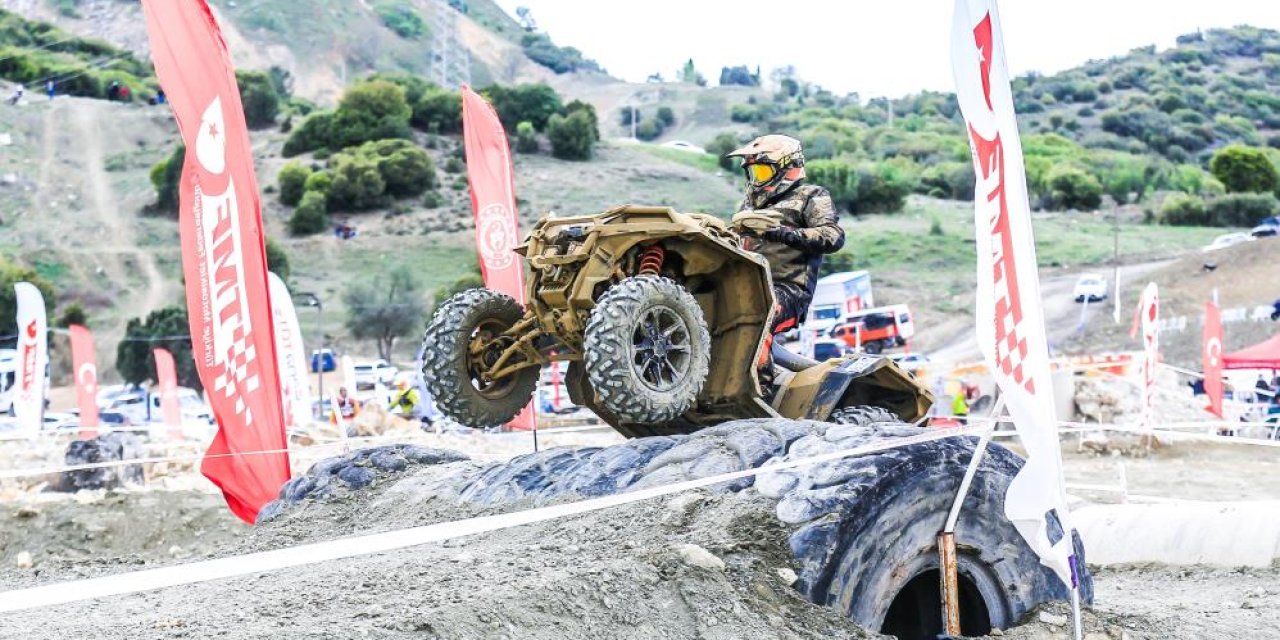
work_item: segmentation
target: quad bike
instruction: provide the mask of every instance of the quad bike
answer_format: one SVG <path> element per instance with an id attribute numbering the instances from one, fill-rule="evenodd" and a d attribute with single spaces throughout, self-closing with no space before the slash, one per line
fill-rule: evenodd
<path id="1" fill-rule="evenodd" d="M 925 416 L 933 400 L 930 392 L 890 360 L 870 357 L 814 363 L 779 347 L 770 350 L 779 373 L 762 386 L 757 365 L 765 348 L 774 304 L 768 265 L 760 256 L 742 249 L 740 237 L 719 218 L 664 208 L 627 206 L 591 216 L 543 218 L 519 250 L 529 268 L 526 309 L 508 296 L 484 289 L 465 291 L 448 300 L 435 315 L 425 334 L 424 378 L 440 409 L 462 423 L 476 428 L 507 423 L 526 405 L 534 392 L 542 366 L 554 361 L 568 362 L 566 385 L 573 403 L 589 408 L 622 434 L 633 437 L 687 433 L 735 419 L 778 418 L 829 420 L 860 406 L 884 407 L 908 423 Z"/>
<path id="2" fill-rule="evenodd" d="M 424 336 L 423 378 L 440 411 L 466 426 L 483 427 L 507 423 L 525 407 L 535 391 L 543 364 L 567 361 L 566 385 L 573 403 L 588 408 L 631 441 L 610 448 L 549 448 L 457 478 L 464 501 L 496 506 L 569 495 L 594 496 L 756 467 L 774 459 L 798 458 L 916 434 L 934 399 L 928 390 L 890 359 L 868 356 L 813 362 L 769 343 L 773 300 L 768 264 L 743 248 L 740 234 L 719 218 L 654 207 L 624 206 L 595 215 L 542 218 L 518 251 L 527 267 L 526 307 L 495 291 L 476 289 L 457 294 L 435 311 Z M 784 523 L 799 579 L 793 586 L 810 601 L 835 607 L 865 627 L 903 638 L 935 638 L 941 631 L 936 538 L 974 450 L 975 438 L 948 438 L 738 482 L 730 488 L 776 500 L 776 517 Z M 1041 603 L 1067 597 L 1067 591 L 1038 560 L 1003 514 L 1004 493 L 1022 461 L 1006 448 L 991 444 L 966 498 L 958 529 L 961 629 L 967 637 L 1012 625 Z M 1092 597 L 1088 573 L 1081 578 L 1086 601 Z"/>

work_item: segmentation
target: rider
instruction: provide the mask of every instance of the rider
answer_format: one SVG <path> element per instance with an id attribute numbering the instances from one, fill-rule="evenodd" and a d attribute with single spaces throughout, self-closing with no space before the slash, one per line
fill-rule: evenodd
<path id="1" fill-rule="evenodd" d="M 765 256 L 770 266 L 776 303 L 772 333 L 784 332 L 803 321 L 813 297 L 823 256 L 840 250 L 846 239 L 828 189 L 805 182 L 804 157 L 800 142 L 788 136 L 772 134 L 759 137 L 725 157 L 740 157 L 748 185 L 746 196 L 734 221 L 750 235 L 746 248 Z"/>
<path id="2" fill-rule="evenodd" d="M 401 378 L 396 384 L 397 390 L 392 399 L 389 410 L 393 412 L 399 412 L 403 417 L 418 420 L 429 426 L 433 423 L 427 404 L 423 402 L 421 392 L 406 379 Z"/>

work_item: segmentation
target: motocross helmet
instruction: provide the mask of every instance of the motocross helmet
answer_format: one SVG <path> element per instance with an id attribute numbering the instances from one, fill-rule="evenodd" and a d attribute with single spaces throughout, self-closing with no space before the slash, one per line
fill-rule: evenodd
<path id="1" fill-rule="evenodd" d="M 803 150 L 799 141 L 788 136 L 772 134 L 759 137 L 742 147 L 729 153 L 726 157 L 742 157 L 742 168 L 748 182 L 748 189 L 753 200 L 767 199 L 770 194 L 785 192 L 792 184 L 805 177 Z"/>

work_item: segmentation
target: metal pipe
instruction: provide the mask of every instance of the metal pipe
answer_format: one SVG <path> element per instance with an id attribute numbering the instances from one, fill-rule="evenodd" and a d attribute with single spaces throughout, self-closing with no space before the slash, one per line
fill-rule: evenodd
<path id="1" fill-rule="evenodd" d="M 948 636 L 959 637 L 961 632 L 959 606 L 957 554 L 954 534 L 949 532 L 943 532 L 938 535 L 937 540 L 939 551 L 940 575 L 940 586 L 942 594 L 942 619 L 944 631 Z"/>

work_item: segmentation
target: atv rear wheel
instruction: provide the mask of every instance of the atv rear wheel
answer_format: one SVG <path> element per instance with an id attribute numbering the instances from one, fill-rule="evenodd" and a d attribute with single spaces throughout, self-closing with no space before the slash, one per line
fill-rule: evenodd
<path id="1" fill-rule="evenodd" d="M 522 318 L 523 310 L 512 297 L 486 289 L 472 289 L 458 294 L 446 301 L 436 312 L 426 330 L 423 342 L 423 376 L 426 387 L 440 410 L 463 425 L 479 428 L 506 424 L 530 402 L 541 370 L 537 367 L 524 368 L 497 380 L 486 380 L 479 374 L 493 363 L 511 341 L 500 336 Z"/>
<path id="2" fill-rule="evenodd" d="M 650 276 L 628 278 L 613 286 L 600 297 L 587 324 L 584 343 L 586 373 L 601 405 L 623 422 L 659 424 L 674 420 L 693 407 L 708 375 L 710 356 L 710 338 L 701 309 L 691 294 L 671 279 Z"/>

